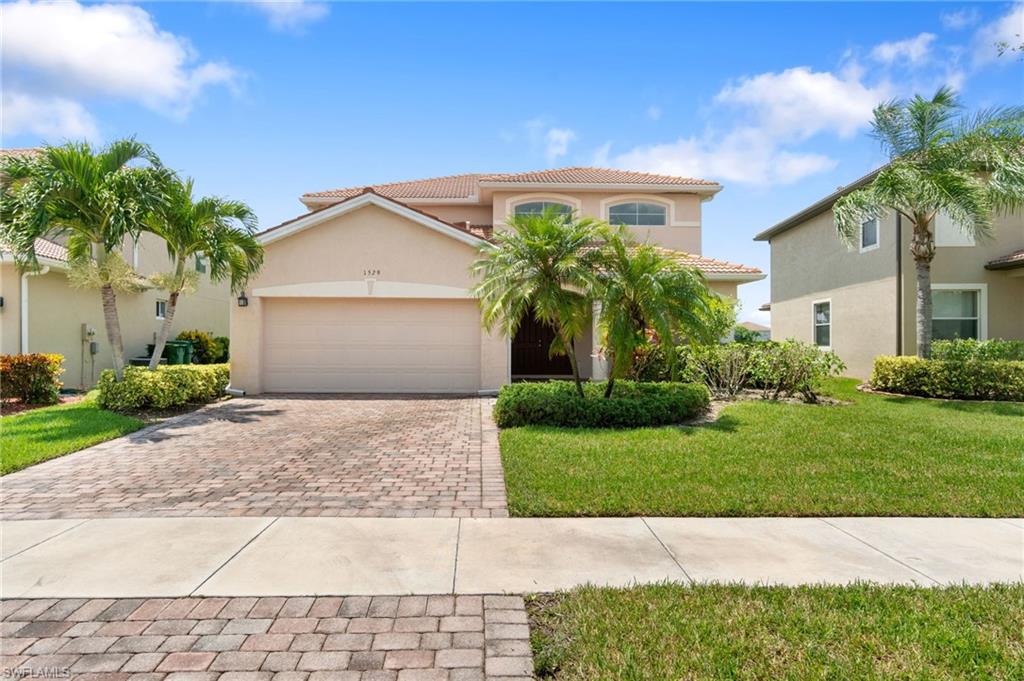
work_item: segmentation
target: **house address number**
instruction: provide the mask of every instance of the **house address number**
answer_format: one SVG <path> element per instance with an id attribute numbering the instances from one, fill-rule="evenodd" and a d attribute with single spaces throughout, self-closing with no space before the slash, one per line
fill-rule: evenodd
<path id="1" fill-rule="evenodd" d="M 368 277 L 373 277 L 381 275 L 381 269 L 363 269 L 363 276 Z"/>

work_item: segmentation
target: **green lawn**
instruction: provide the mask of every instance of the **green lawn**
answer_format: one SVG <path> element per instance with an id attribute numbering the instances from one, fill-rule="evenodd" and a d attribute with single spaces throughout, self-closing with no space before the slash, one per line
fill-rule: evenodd
<path id="1" fill-rule="evenodd" d="M 528 600 L 535 664 L 541 677 L 562 681 L 708 679 L 1024 679 L 1024 586 L 922 588 L 857 585 L 846 587 L 751 587 L 720 585 L 685 586 L 664 584 L 626 589 L 586 588 L 565 594 Z"/>
<path id="2" fill-rule="evenodd" d="M 853 404 L 826 406 L 749 401 L 728 406 L 713 425 L 623 430 L 579 430 L 533 427 L 504 430 L 499 437 L 512 516 L 844 516 L 1024 516 L 1024 403 L 951 402 L 859 393 L 853 379 L 838 379 L 828 383 L 828 393 Z"/>
<path id="3" fill-rule="evenodd" d="M 73 404 L 51 406 L 0 418 L 0 474 L 5 475 L 35 464 L 135 431 L 145 425 L 141 420 L 101 409 L 95 403 L 94 395 Z"/>

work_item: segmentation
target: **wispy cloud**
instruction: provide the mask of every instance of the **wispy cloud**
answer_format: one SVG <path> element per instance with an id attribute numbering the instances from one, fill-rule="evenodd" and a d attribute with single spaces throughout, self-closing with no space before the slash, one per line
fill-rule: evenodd
<path id="1" fill-rule="evenodd" d="M 1013 6 L 1006 14 L 992 22 L 983 26 L 976 31 L 973 41 L 973 60 L 975 65 L 983 65 L 999 59 L 999 44 L 1019 45 L 1024 42 L 1024 2 Z"/>
<path id="2" fill-rule="evenodd" d="M 271 28 L 278 31 L 297 33 L 302 33 L 307 26 L 323 19 L 329 14 L 329 5 L 325 2 L 321 2 L 302 0 L 249 0 L 249 4 L 265 15 Z"/>
<path id="3" fill-rule="evenodd" d="M 877 45 L 871 51 L 872 58 L 888 65 L 902 60 L 914 65 L 919 65 L 927 61 L 931 55 L 931 47 L 937 36 L 931 33 L 924 32 L 914 37 L 898 41 L 884 42 Z"/>
<path id="4" fill-rule="evenodd" d="M 940 13 L 940 20 L 943 26 L 949 30 L 961 30 L 976 25 L 980 20 L 980 12 L 975 8 L 964 8 L 959 10 Z"/>
<path id="5" fill-rule="evenodd" d="M 661 119 L 663 112 L 661 107 L 656 105 L 652 105 L 647 108 L 646 113 L 646 117 L 653 121 L 657 121 Z"/>

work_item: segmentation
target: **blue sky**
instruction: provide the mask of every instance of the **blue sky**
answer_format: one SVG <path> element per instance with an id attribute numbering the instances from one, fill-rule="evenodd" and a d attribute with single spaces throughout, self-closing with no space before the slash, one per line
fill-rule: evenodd
<path id="1" fill-rule="evenodd" d="M 964 3 L 353 4 L 226 2 L 42 5 L 24 1 L 3 4 L 3 147 L 29 146 L 83 136 L 101 142 L 132 134 L 152 144 L 167 164 L 196 178 L 200 191 L 245 200 L 268 227 L 303 211 L 296 197 L 304 191 L 472 171 L 500 172 L 572 165 L 600 165 L 705 177 L 726 186 L 704 212 L 704 254 L 768 269 L 768 246 L 750 241 L 754 234 L 864 173 L 883 160 L 867 133 L 871 107 L 882 99 L 932 92 L 943 82 L 957 86 L 969 108 L 1021 103 L 1024 98 L 1024 64 L 1015 53 L 998 57 L 992 43 L 1024 33 L 1024 4 Z M 767 321 L 755 309 L 769 298 L 768 282 L 742 286 L 743 318 Z"/>

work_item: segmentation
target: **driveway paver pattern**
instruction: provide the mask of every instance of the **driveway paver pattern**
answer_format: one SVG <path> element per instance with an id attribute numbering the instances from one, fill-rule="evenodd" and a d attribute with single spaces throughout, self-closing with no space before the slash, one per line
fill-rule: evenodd
<path id="1" fill-rule="evenodd" d="M 237 399 L 209 406 L 161 425 L 5 476 L 0 512 L 4 519 L 187 516 L 503 517 L 508 515 L 496 428 L 490 415 L 494 399 L 473 397 L 284 395 Z"/>
<path id="2" fill-rule="evenodd" d="M 438 596 L 376 596 L 265 598 L 43 599 L 2 601 L 0 675 L 8 678 L 35 677 L 130 681 L 242 680 L 257 681 L 520 681 L 532 678 L 533 668 L 524 600 L 517 596 Z"/>

